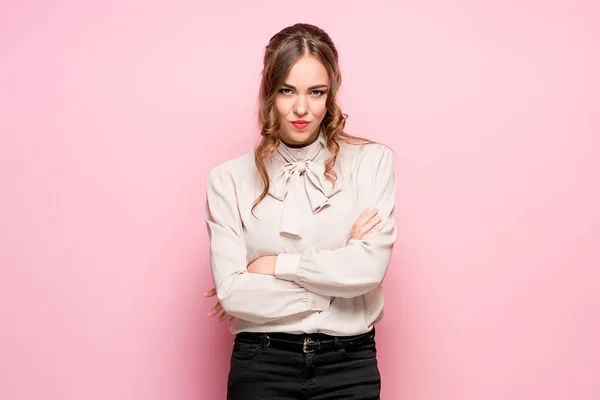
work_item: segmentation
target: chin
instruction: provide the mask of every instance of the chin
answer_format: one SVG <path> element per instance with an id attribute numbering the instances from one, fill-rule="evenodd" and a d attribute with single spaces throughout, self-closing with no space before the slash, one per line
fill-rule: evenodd
<path id="1" fill-rule="evenodd" d="M 296 134 L 291 137 L 292 140 L 297 143 L 300 144 L 310 141 L 311 137 L 311 135 L 309 134 Z"/>
<path id="2" fill-rule="evenodd" d="M 301 144 L 306 143 L 310 141 L 314 133 L 302 132 L 287 132 L 280 138 L 284 141 L 295 144 Z"/>
<path id="3" fill-rule="evenodd" d="M 295 134 L 289 134 L 287 133 L 283 135 L 280 134 L 279 137 L 281 141 L 291 144 L 301 144 L 307 141 L 308 140 L 308 136 Z"/>

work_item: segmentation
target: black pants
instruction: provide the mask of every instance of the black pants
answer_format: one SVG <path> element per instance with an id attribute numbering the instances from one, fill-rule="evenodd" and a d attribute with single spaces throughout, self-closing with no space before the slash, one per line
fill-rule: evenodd
<path id="1" fill-rule="evenodd" d="M 349 400 L 375 400 L 380 398 L 381 380 L 376 357 L 376 348 L 373 330 L 367 340 L 360 340 L 360 344 L 349 346 L 338 346 L 336 341 L 336 348 L 319 350 L 318 348 L 305 352 L 301 345 L 306 337 L 313 341 L 329 341 L 336 338 L 323 334 L 303 335 L 269 334 L 269 339 L 265 339 L 267 335 L 241 333 L 236 336 L 231 356 L 227 400 L 242 399 L 247 400 L 295 399 L 326 400 L 338 399 Z M 282 349 L 281 341 L 276 346 L 275 337 L 284 338 L 288 341 L 295 341 L 300 345 Z"/>

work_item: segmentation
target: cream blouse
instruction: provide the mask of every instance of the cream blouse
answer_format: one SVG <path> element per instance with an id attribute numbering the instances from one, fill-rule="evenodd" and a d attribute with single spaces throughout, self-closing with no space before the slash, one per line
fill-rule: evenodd
<path id="1" fill-rule="evenodd" d="M 219 301 L 226 312 L 240 319 L 229 327 L 233 334 L 243 331 L 253 332 L 324 333 L 335 335 L 353 335 L 367 332 L 383 315 L 384 300 L 381 285 L 387 270 L 396 236 L 396 226 L 394 213 L 396 180 L 391 150 L 380 144 L 342 144 L 334 168 L 338 178 L 334 185 L 324 176 L 325 162 L 331 156 L 322 133 L 316 142 L 301 148 L 291 148 L 282 143 L 265 162 L 271 182 L 269 193 L 251 214 L 252 205 L 264 188 L 255 164 L 253 151 L 213 168 L 207 178 L 207 197 L 205 217 L 209 234 L 212 273 Z M 365 208 L 377 209 L 382 219 L 379 231 L 373 231 L 360 240 L 350 240 L 352 225 Z M 248 273 L 246 268 L 254 259 L 266 255 L 278 255 L 275 270 L 275 276 Z"/>

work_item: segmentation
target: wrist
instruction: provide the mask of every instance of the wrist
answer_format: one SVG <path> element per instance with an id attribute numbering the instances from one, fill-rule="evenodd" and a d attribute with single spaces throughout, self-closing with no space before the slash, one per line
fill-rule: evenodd
<path id="1" fill-rule="evenodd" d="M 262 256 L 253 261 L 247 268 L 247 271 L 251 273 L 261 274 L 275 276 L 275 267 L 277 260 L 278 255 L 265 255 L 267 256 Z"/>
<path id="2" fill-rule="evenodd" d="M 278 255 L 274 255 L 269 257 L 268 268 L 268 274 L 275 277 L 275 267 L 278 259 Z"/>

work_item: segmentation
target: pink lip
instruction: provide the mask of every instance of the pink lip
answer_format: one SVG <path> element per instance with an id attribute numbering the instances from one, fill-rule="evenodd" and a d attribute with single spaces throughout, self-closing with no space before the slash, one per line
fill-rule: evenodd
<path id="1" fill-rule="evenodd" d="M 295 121 L 290 122 L 294 125 L 294 127 L 300 130 L 304 129 L 305 128 L 309 125 L 309 121 L 299 120 Z"/>

